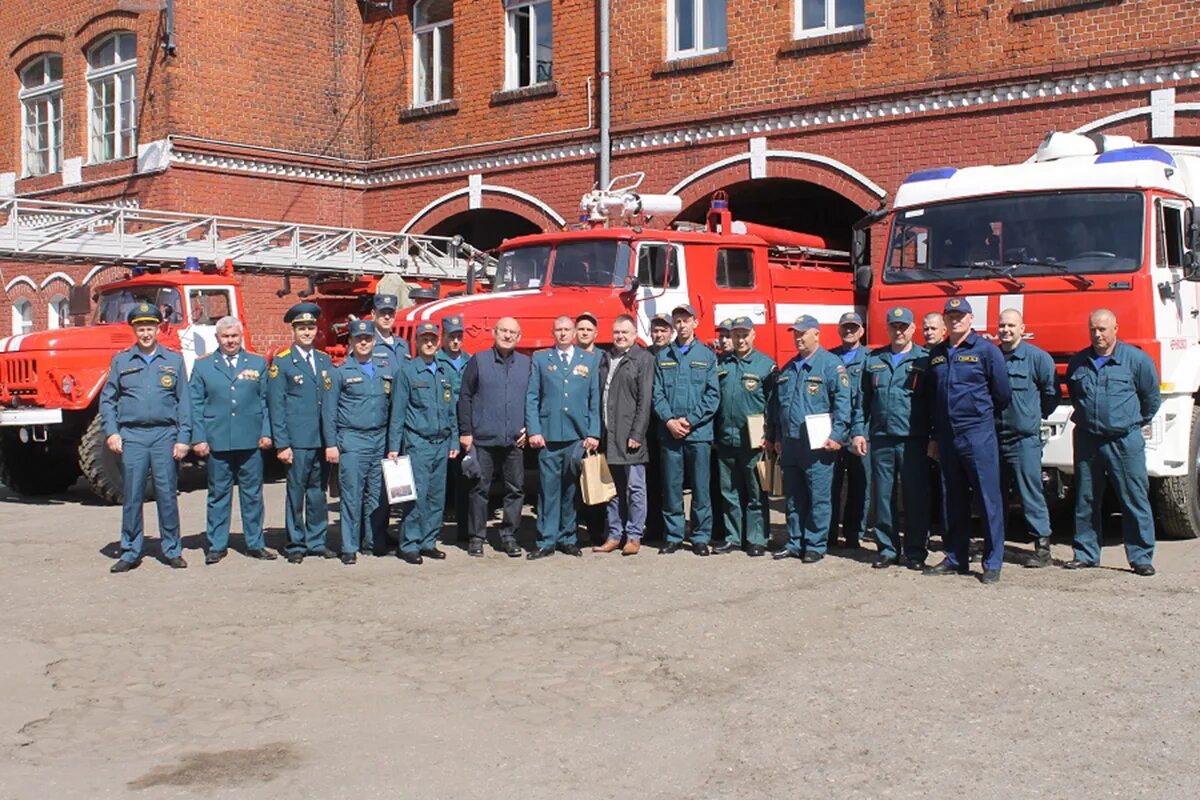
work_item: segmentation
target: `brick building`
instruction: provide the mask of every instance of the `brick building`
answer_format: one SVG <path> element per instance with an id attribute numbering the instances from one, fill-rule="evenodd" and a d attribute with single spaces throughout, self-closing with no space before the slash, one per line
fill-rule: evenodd
<path id="1" fill-rule="evenodd" d="M 329 2 L 185 3 L 168 13 L 166 0 L 58 0 L 53 8 L 16 2 L 0 5 L 0 196 L 22 196 L 412 232 L 460 233 L 477 246 L 574 220 L 578 198 L 597 178 L 599 144 L 597 95 L 599 38 L 596 3 L 583 0 L 333 0 Z M 726 188 L 739 218 L 821 233 L 843 243 L 853 220 L 882 203 L 909 172 L 932 165 L 997 163 L 1025 158 L 1049 129 L 1128 134 L 1142 140 L 1200 142 L 1200 18 L 1191 2 L 1160 0 L 611 0 L 612 173 L 645 172 L 644 191 L 678 193 L 687 219 L 699 219 L 711 191 Z M 88 264 L 48 265 L 1 262 L 0 335 L 61 324 L 68 287 L 102 283 L 113 271 Z M 286 336 L 278 315 L 295 297 L 277 298 L 278 279 L 247 278 L 259 347 L 274 346 Z"/>

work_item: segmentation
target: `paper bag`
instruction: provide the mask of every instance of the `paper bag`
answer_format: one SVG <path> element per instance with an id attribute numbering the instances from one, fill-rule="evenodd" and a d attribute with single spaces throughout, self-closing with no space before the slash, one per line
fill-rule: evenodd
<path id="1" fill-rule="evenodd" d="M 580 488 L 583 501 L 586 505 L 593 506 L 606 503 L 617 495 L 617 490 L 606 459 L 604 455 L 599 453 L 591 455 L 585 454 L 581 465 Z"/>
<path id="2" fill-rule="evenodd" d="M 783 496 L 783 474 L 781 460 L 773 454 L 766 454 L 756 463 L 756 469 L 761 488 L 771 496 Z"/>
<path id="3" fill-rule="evenodd" d="M 749 448 L 758 449 L 765 436 L 765 417 L 761 414 L 753 414 L 747 416 L 746 421 L 749 444 Z"/>
<path id="4" fill-rule="evenodd" d="M 402 455 L 395 460 L 385 458 L 381 461 L 383 480 L 389 505 L 417 500 L 414 476 L 410 456 Z"/>

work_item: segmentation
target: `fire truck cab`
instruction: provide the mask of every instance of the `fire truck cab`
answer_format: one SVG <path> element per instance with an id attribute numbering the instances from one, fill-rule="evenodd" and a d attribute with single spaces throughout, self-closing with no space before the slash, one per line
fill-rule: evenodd
<path id="1" fill-rule="evenodd" d="M 1024 313 L 1027 340 L 1052 354 L 1061 377 L 1071 355 L 1090 345 L 1086 324 L 1091 310 L 1108 307 L 1119 317 L 1119 338 L 1150 353 L 1159 369 L 1164 404 L 1146 431 L 1148 465 L 1156 514 L 1163 535 L 1191 538 L 1200 534 L 1200 404 L 1200 229 L 1193 211 L 1200 198 L 1200 148 L 1144 145 L 1123 137 L 1051 133 L 1030 160 L 1014 165 L 926 169 L 910 175 L 896 192 L 885 250 L 873 269 L 857 271 L 859 288 L 869 291 L 869 330 L 873 346 L 885 344 L 883 315 L 892 305 L 909 305 L 917 315 L 940 310 L 948 296 L 966 297 L 975 311 L 974 327 L 993 340 L 999 312 L 1011 308 Z M 1060 500 L 1065 497 L 1073 471 L 1071 405 L 1063 403 L 1043 425 L 1045 480 Z"/>

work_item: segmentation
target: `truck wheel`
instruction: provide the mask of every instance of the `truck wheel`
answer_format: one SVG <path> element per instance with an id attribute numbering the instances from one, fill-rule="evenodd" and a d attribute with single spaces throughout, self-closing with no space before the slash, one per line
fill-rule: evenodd
<path id="1" fill-rule="evenodd" d="M 1200 408 L 1192 407 L 1189 445 L 1189 473 L 1183 476 L 1151 479 L 1152 507 L 1158 522 L 1158 534 L 1164 538 L 1175 539 L 1190 539 L 1200 536 Z"/>
<path id="2" fill-rule="evenodd" d="M 110 451 L 107 447 L 102 423 L 98 415 L 92 419 L 80 441 L 78 452 L 79 466 L 92 491 L 103 501 L 113 504 L 121 504 L 123 496 L 123 483 L 120 456 Z"/>
<path id="3" fill-rule="evenodd" d="M 61 493 L 73 485 L 79 476 L 79 471 L 74 459 L 66 455 L 52 442 L 41 443 L 35 442 L 23 443 L 18 439 L 16 431 L 6 431 L 0 443 L 0 480 L 18 495 L 37 496 Z"/>

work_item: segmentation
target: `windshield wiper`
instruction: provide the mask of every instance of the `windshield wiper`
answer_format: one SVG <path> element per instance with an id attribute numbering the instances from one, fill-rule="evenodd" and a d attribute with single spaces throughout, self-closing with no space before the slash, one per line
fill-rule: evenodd
<path id="1" fill-rule="evenodd" d="M 1012 267 L 991 262 L 979 262 L 968 264 L 951 264 L 943 265 L 942 268 L 959 269 L 965 270 L 964 277 L 969 277 L 974 270 L 984 270 L 996 276 L 1000 279 L 1008 281 L 1019 289 L 1025 289 L 1025 283 L 1011 275 Z"/>
<path id="2" fill-rule="evenodd" d="M 1095 283 L 1095 281 L 1083 275 L 1072 272 L 1066 265 L 1055 262 L 1017 262 L 1016 265 L 1025 266 L 1033 266 L 1050 269 L 1062 275 L 1064 278 L 1077 280 L 1083 284 L 1084 288 L 1091 288 Z"/>

